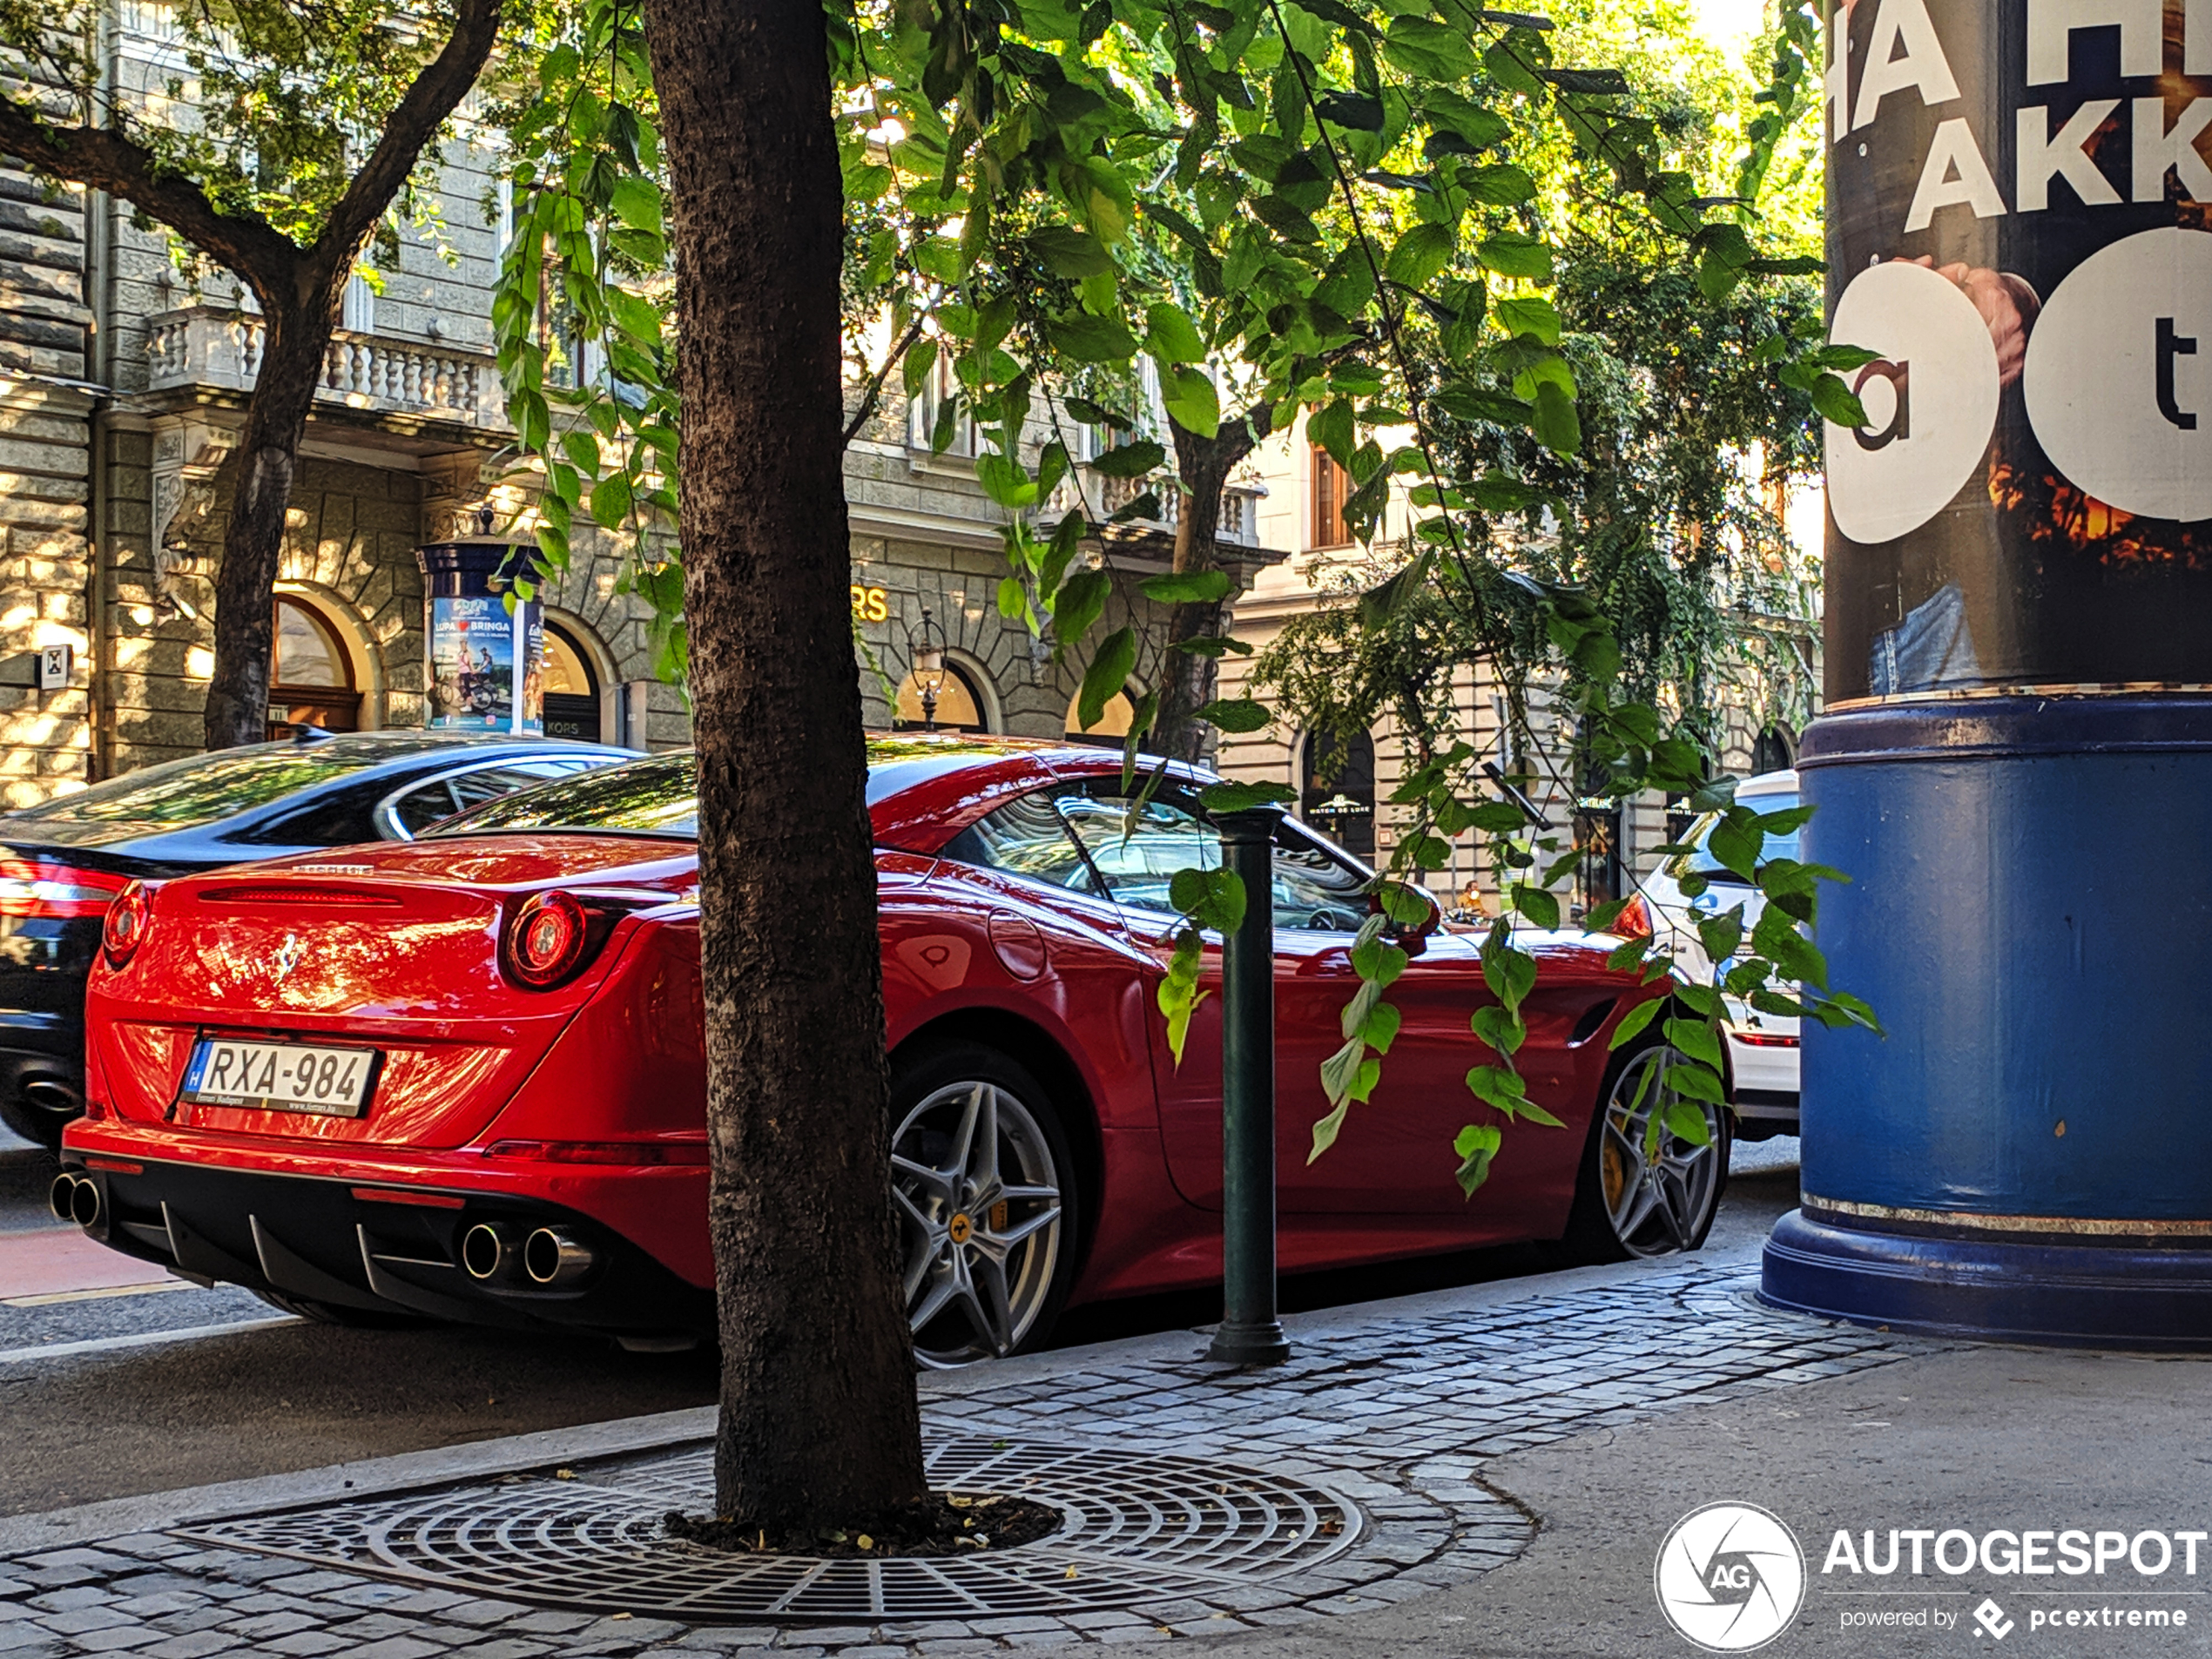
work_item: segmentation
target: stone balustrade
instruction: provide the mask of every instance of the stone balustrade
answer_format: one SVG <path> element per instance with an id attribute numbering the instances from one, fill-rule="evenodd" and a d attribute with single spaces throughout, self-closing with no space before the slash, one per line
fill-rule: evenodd
<path id="1" fill-rule="evenodd" d="M 1087 495 L 1089 510 L 1106 518 L 1118 513 L 1150 490 L 1159 503 L 1157 513 L 1129 522 L 1150 529 L 1172 532 L 1179 520 L 1180 487 L 1175 473 L 1165 469 L 1134 478 L 1103 476 L 1085 467 L 1084 491 L 1080 495 L 1072 478 L 1056 486 L 1051 505 L 1062 512 L 1084 505 Z M 1259 484 L 1233 482 L 1224 488 L 1217 528 L 1218 543 L 1258 547 L 1258 504 L 1266 489 Z"/>
<path id="2" fill-rule="evenodd" d="M 496 431 L 507 430 L 503 392 L 493 358 L 487 354 L 374 334 L 338 330 L 327 347 L 316 400 L 373 415 L 403 415 Z M 266 344 L 266 322 L 256 314 L 199 306 L 158 314 L 148 324 L 149 389 L 155 392 L 198 388 L 248 391 L 257 380 Z"/>

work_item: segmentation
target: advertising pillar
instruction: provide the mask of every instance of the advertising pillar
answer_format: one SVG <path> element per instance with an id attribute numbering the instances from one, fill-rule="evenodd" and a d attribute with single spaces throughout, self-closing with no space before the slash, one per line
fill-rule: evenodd
<path id="1" fill-rule="evenodd" d="M 531 736 L 543 735 L 543 614 L 538 601 L 516 598 L 510 589 L 516 575 L 535 578 L 537 570 L 528 549 L 497 541 L 455 541 L 422 546 L 416 550 L 425 576 L 428 725 L 433 729 L 478 730 Z"/>
<path id="2" fill-rule="evenodd" d="M 1831 339 L 1880 354 L 1847 374 L 1867 410 L 1863 428 L 1827 425 L 1826 712 L 1801 744 L 1808 857 L 1852 878 L 1824 896 L 1819 937 L 1836 984 L 1871 1001 L 1887 1034 L 1805 1030 L 1801 1209 L 1779 1223 L 1766 1251 L 1762 1294 L 1771 1303 L 1904 1328 L 2128 1345 L 2212 1346 L 2212 962 L 2203 942 L 2212 902 L 2212 3 L 2188 0 L 1848 0 L 1829 16 L 1824 119 Z"/>

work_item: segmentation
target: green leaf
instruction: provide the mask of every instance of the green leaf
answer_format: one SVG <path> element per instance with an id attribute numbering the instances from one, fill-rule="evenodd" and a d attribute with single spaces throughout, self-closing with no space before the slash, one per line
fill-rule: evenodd
<path id="1" fill-rule="evenodd" d="M 1815 380 L 1811 389 L 1811 399 L 1816 409 L 1827 421 L 1852 430 L 1863 430 L 1869 423 L 1870 418 L 1860 399 L 1838 375 L 1824 373 Z"/>
<path id="2" fill-rule="evenodd" d="M 1527 1035 L 1525 1023 L 1514 1013 L 1497 1004 L 1487 1004 L 1475 1009 L 1470 1019 L 1470 1028 L 1477 1038 L 1502 1055 L 1511 1056 L 1524 1042 Z"/>
<path id="3" fill-rule="evenodd" d="M 1076 718 L 1079 729 L 1088 731 L 1102 723 L 1106 705 L 1121 691 L 1136 662 L 1137 646 L 1134 631 L 1126 625 L 1108 636 L 1099 647 L 1083 677 L 1077 700 Z"/>
<path id="4" fill-rule="evenodd" d="M 1535 414 L 1532 427 L 1539 442 L 1556 455 L 1570 455 L 1580 452 L 1581 437 L 1575 401 L 1548 379 L 1536 386 Z"/>
<path id="5" fill-rule="evenodd" d="M 1252 656 L 1255 649 L 1251 644 L 1225 636 L 1196 637 L 1177 643 L 1172 650 L 1216 659 L 1231 653 L 1241 656 Z"/>
<path id="6" fill-rule="evenodd" d="M 1469 193 L 1480 201 L 1495 206 L 1512 206 L 1532 199 L 1537 192 L 1534 180 L 1525 169 L 1513 165 L 1496 165 L 1475 168 L 1462 177 Z"/>
<path id="7" fill-rule="evenodd" d="M 1557 929 L 1561 914 L 1557 897 L 1543 888 L 1516 883 L 1510 888 L 1514 907 L 1538 928 L 1545 930 Z"/>
<path id="8" fill-rule="evenodd" d="M 1703 1022 L 1670 1017 L 1662 1029 L 1667 1041 L 1679 1051 L 1718 1070 L 1723 1064 L 1720 1042 L 1711 1028 Z"/>
<path id="9" fill-rule="evenodd" d="M 1451 228 L 1440 224 L 1421 223 L 1406 231 L 1391 250 L 1385 271 L 1388 280 L 1415 288 L 1424 287 L 1440 273 L 1449 261 L 1456 244 Z"/>
<path id="10" fill-rule="evenodd" d="M 650 179 L 636 174 L 624 174 L 614 182 L 608 202 L 617 217 L 631 228 L 658 236 L 663 233 L 663 215 L 660 192 Z"/>
<path id="11" fill-rule="evenodd" d="M 1491 1163 L 1502 1143 L 1502 1135 L 1497 1128 L 1488 1125 L 1467 1125 L 1456 1136 L 1453 1147 L 1462 1161 L 1454 1174 L 1464 1194 L 1470 1198 L 1487 1179 Z"/>
<path id="12" fill-rule="evenodd" d="M 1210 375 L 1200 367 L 1182 367 L 1167 369 L 1163 374 L 1163 402 L 1168 415 L 1180 426 L 1201 437 L 1211 439 L 1217 435 L 1221 423 L 1217 389 Z"/>
<path id="13" fill-rule="evenodd" d="M 1534 417 L 1534 406 L 1502 392 L 1467 386 L 1449 386 L 1434 394 L 1433 401 L 1456 419 L 1514 427 L 1524 426 Z"/>
<path id="14" fill-rule="evenodd" d="M 1552 253 L 1548 245 L 1535 237 L 1515 233 L 1501 233 L 1479 241 L 1476 252 L 1481 265 L 1501 274 L 1536 280 L 1549 280 L 1553 274 Z"/>
<path id="15" fill-rule="evenodd" d="M 1666 1004 L 1663 998 L 1654 997 L 1633 1007 L 1618 1022 L 1608 1042 L 1609 1050 L 1618 1050 L 1634 1040 L 1649 1026 Z"/>
<path id="16" fill-rule="evenodd" d="M 1200 803 L 1209 813 L 1224 814 L 1243 811 L 1267 804 L 1289 804 L 1296 800 L 1295 792 L 1280 784 L 1224 781 L 1209 785 L 1201 792 Z"/>
<path id="17" fill-rule="evenodd" d="M 1056 350 L 1075 362 L 1125 363 L 1136 355 L 1138 346 L 1133 335 L 1118 320 L 1078 313 L 1047 323 L 1048 333 Z"/>
<path id="18" fill-rule="evenodd" d="M 1715 1105 L 1726 1106 L 1725 1096 L 1718 1076 L 1700 1063 L 1687 1061 L 1668 1067 L 1667 1085 L 1679 1094 L 1706 1101 Z"/>
<path id="19" fill-rule="evenodd" d="M 1055 274 L 1073 281 L 1102 274 L 1114 270 L 1113 257 L 1103 242 L 1088 232 L 1066 226 L 1049 226 L 1034 231 L 1027 239 L 1031 252 Z"/>
<path id="20" fill-rule="evenodd" d="M 1382 46 L 1385 57 L 1409 75 L 1429 80 L 1453 83 L 1472 75 L 1477 63 L 1472 45 L 1463 33 L 1443 24 L 1422 17 L 1401 16 L 1392 18 Z"/>
<path id="21" fill-rule="evenodd" d="M 1315 110 L 1324 118 L 1339 126 L 1351 130 L 1380 132 L 1385 127 L 1385 109 L 1380 99 L 1347 91 L 1332 91 L 1322 94 L 1315 102 Z"/>
<path id="22" fill-rule="evenodd" d="M 1664 1115 L 1667 1129 L 1677 1137 L 1698 1146 L 1710 1144 L 1711 1135 L 1705 1114 L 1689 1103 L 1678 1100 L 1668 1103 Z"/>
<path id="23" fill-rule="evenodd" d="M 1561 331 L 1561 320 L 1553 302 L 1538 295 L 1501 300 L 1494 307 L 1499 324 L 1510 334 L 1532 335 L 1548 347 L 1557 347 Z"/>
<path id="24" fill-rule="evenodd" d="M 1228 597 L 1235 585 L 1230 575 L 1219 569 L 1151 577 L 1140 583 L 1140 591 L 1147 597 L 1161 604 L 1214 603 Z"/>
<path id="25" fill-rule="evenodd" d="M 1359 1033 L 1366 1044 L 1379 1054 L 1387 1054 L 1401 1027 L 1402 1016 L 1399 1010 L 1386 1002 L 1378 1002 L 1368 1015 Z"/>
<path id="26" fill-rule="evenodd" d="M 617 471 L 597 482 L 590 493 L 589 504 L 592 520 L 606 529 L 618 529 L 625 524 L 632 508 L 632 491 L 628 475 Z"/>
<path id="27" fill-rule="evenodd" d="M 1241 734 L 1259 731 L 1271 723 L 1271 712 L 1262 704 L 1248 698 L 1212 701 L 1197 711 L 1197 718 L 1208 721 L 1223 732 Z"/>
<path id="28" fill-rule="evenodd" d="M 1307 1162 L 1310 1166 L 1333 1145 L 1346 1117 L 1350 1103 L 1348 1098 L 1340 1101 L 1329 1113 L 1313 1124 L 1312 1133 L 1312 1146 Z"/>
<path id="29" fill-rule="evenodd" d="M 1362 1039 L 1356 1035 L 1349 1039 L 1322 1064 L 1319 1076 L 1326 1097 L 1336 1106 L 1340 1107 L 1352 1098 L 1366 1055 L 1366 1046 Z"/>
<path id="30" fill-rule="evenodd" d="M 1152 440 L 1140 440 L 1109 448 L 1089 463 L 1091 469 L 1101 475 L 1121 478 L 1138 477 L 1159 469 L 1165 462 L 1166 452 L 1162 445 Z"/>
<path id="31" fill-rule="evenodd" d="M 1104 569 L 1088 569 L 1069 576 L 1053 597 L 1050 604 L 1057 652 L 1062 652 L 1081 641 L 1103 615 L 1113 586 L 1109 574 Z"/>
<path id="32" fill-rule="evenodd" d="M 1202 362 L 1206 355 L 1202 338 L 1188 316 L 1177 305 L 1162 300 L 1148 307 L 1145 349 L 1165 366 Z"/>

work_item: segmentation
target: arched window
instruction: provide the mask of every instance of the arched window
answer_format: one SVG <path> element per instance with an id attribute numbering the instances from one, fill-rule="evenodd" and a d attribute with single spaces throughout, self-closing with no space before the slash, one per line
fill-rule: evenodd
<path id="1" fill-rule="evenodd" d="M 311 726 L 334 732 L 358 730 L 362 696 L 354 686 L 351 658 L 335 629 L 308 602 L 292 595 L 278 595 L 273 604 L 273 657 L 269 692 L 268 733 L 272 739 L 287 736 L 299 728 Z"/>
<path id="2" fill-rule="evenodd" d="M 1076 742 L 1120 746 L 1127 736 L 1136 710 L 1130 698 L 1117 691 L 1105 705 L 1099 723 L 1087 730 L 1081 726 L 1078 711 L 1080 689 L 1069 700 L 1064 723 L 1064 736 Z"/>
<path id="3" fill-rule="evenodd" d="M 926 724 L 935 730 L 979 732 L 988 730 L 981 711 L 982 699 L 965 671 L 949 660 L 944 664 L 933 711 L 926 710 L 921 681 L 910 671 L 899 687 L 894 709 L 894 727 L 897 730 L 922 729 Z"/>
<path id="4" fill-rule="evenodd" d="M 559 624 L 548 623 L 544 631 L 542 670 L 543 733 L 548 737 L 596 743 L 601 738 L 600 690 L 590 654 Z"/>
<path id="5" fill-rule="evenodd" d="M 1795 765 L 1795 744 L 1786 727 L 1771 725 L 1763 730 L 1755 740 L 1752 750 L 1751 770 L 1755 775 L 1788 769 Z"/>
<path id="6" fill-rule="evenodd" d="M 1312 826 L 1360 858 L 1371 858 L 1374 851 L 1375 760 L 1372 739 L 1365 731 L 1357 733 L 1346 743 L 1332 733 L 1318 732 L 1308 734 L 1302 747 L 1301 816 Z"/>

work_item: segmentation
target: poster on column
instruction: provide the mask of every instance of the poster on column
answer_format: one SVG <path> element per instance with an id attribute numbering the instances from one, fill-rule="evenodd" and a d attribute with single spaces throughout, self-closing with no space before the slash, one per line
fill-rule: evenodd
<path id="1" fill-rule="evenodd" d="M 1867 410 L 1865 427 L 1825 426 L 1829 523 L 1826 677 L 1829 703 L 2010 690 L 2212 685 L 2212 172 L 2202 144 L 2212 121 L 2212 3 L 2185 0 L 1840 0 L 1831 14 L 1824 123 L 1829 156 L 1828 275 L 1831 340 L 1880 354 L 1844 374 Z"/>
<path id="2" fill-rule="evenodd" d="M 435 728 L 485 730 L 538 736 L 543 731 L 542 666 L 543 626 L 541 610 L 536 602 L 517 603 L 510 612 L 502 597 L 434 597 L 430 645 L 432 672 L 430 725 Z"/>

